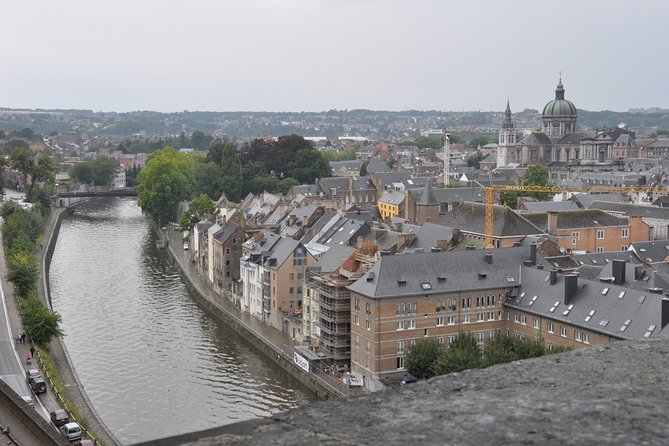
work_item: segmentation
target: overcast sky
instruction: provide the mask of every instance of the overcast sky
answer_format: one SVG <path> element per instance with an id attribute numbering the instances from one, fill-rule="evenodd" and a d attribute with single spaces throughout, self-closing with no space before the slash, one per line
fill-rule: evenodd
<path id="1" fill-rule="evenodd" d="M 666 26 L 669 9 L 668 0 L 564 0 L 557 2 L 527 0 L 22 0 L 2 2 L 0 33 L 0 107 L 51 108 L 81 108 L 104 111 L 154 110 L 159 111 L 322 111 L 331 109 L 422 110 L 503 110 L 509 97 L 512 110 L 540 109 L 552 98 L 561 71 L 567 97 L 580 109 L 625 111 L 632 107 L 669 107 L 669 39 Z"/>

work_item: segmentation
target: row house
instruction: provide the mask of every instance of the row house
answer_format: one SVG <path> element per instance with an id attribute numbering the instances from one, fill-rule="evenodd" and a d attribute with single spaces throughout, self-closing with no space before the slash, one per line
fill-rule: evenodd
<path id="1" fill-rule="evenodd" d="M 336 178 L 321 178 L 318 182 L 323 193 L 324 198 L 330 201 L 334 208 L 339 208 L 345 205 L 351 204 L 355 204 L 359 206 L 376 206 L 378 193 L 372 182 L 368 177 L 354 178 L 350 177 L 346 178 L 334 177 Z"/>
<path id="2" fill-rule="evenodd" d="M 589 209 L 598 209 L 614 216 L 625 217 L 640 216 L 644 223 L 648 225 L 650 233 L 649 240 L 664 240 L 669 238 L 669 209 L 655 206 L 639 205 L 624 203 L 614 203 L 601 201 L 595 201 L 589 207 Z"/>
<path id="3" fill-rule="evenodd" d="M 265 321 L 265 305 L 269 305 L 269 294 L 265 295 L 265 288 L 263 282 L 265 274 L 264 264 L 267 259 L 272 252 L 272 248 L 278 241 L 280 237 L 275 233 L 267 230 L 263 230 L 254 233 L 252 237 L 245 241 L 242 245 L 242 253 L 240 261 L 240 283 L 238 297 L 239 305 L 241 310 L 257 318 L 262 321 Z"/>
<path id="4" fill-rule="evenodd" d="M 245 222 L 238 211 L 233 210 L 222 216 L 221 220 L 211 226 L 207 230 L 207 252 L 208 256 L 207 263 L 207 277 L 215 292 L 234 301 L 237 294 L 237 286 L 240 276 L 240 259 L 242 252 L 242 245 L 245 239 Z"/>
<path id="5" fill-rule="evenodd" d="M 555 239 L 555 243 L 565 252 L 580 252 L 585 253 L 627 250 L 631 243 L 648 241 L 650 236 L 650 229 L 640 216 L 619 217 L 611 215 L 599 210 L 590 209 L 586 210 L 523 214 L 524 217 L 538 227 L 544 230 Z"/>

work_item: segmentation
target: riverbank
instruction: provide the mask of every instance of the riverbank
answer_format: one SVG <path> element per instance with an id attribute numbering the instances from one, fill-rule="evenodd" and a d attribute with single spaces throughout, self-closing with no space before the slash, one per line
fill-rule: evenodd
<path id="1" fill-rule="evenodd" d="M 214 292 L 205 278 L 201 277 L 189 258 L 187 252 L 182 249 L 181 232 L 160 229 L 154 225 L 154 229 L 160 232 L 162 237 L 167 237 L 167 247 L 194 297 L 213 314 L 234 331 L 261 351 L 310 390 L 322 399 L 335 398 L 343 398 L 364 394 L 360 388 L 349 388 L 334 376 L 318 372 L 307 372 L 294 363 L 294 342 L 289 335 L 266 325 L 253 316 L 243 313 L 234 306 L 232 302 Z"/>
<path id="2" fill-rule="evenodd" d="M 62 338 L 57 338 L 52 341 L 49 348 L 49 355 L 67 400 L 76 407 L 78 413 L 85 420 L 90 431 L 94 433 L 99 443 L 108 446 L 117 446 L 121 444 L 97 414 L 74 370 L 66 348 Z M 58 237 L 58 233 L 63 219 L 70 213 L 72 208 L 54 208 L 46 225 L 42 245 L 44 249 L 37 251 L 37 259 L 41 270 L 42 280 L 38 281 L 36 294 L 52 311 L 49 283 L 49 270 L 50 264 Z"/>

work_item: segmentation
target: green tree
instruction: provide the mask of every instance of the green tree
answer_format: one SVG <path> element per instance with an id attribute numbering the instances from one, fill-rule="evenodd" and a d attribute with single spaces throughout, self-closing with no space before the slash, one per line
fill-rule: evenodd
<path id="1" fill-rule="evenodd" d="M 39 270 L 34 255 L 25 252 L 15 251 L 10 256 L 8 264 L 8 272 L 7 279 L 14 284 L 17 294 L 22 297 L 26 297 L 30 292 L 35 290 L 36 283 L 39 277 Z"/>
<path id="2" fill-rule="evenodd" d="M 192 177 L 196 162 L 186 154 L 178 152 L 173 148 L 167 147 L 155 152 L 149 157 L 144 168 L 139 174 L 137 188 L 139 206 L 155 220 L 168 221 L 175 221 L 178 202 L 189 199 L 189 182 Z"/>
<path id="3" fill-rule="evenodd" d="M 214 201 L 206 194 L 202 194 L 190 202 L 188 209 L 181 215 L 180 224 L 182 231 L 189 231 L 204 217 L 208 215 L 214 216 L 214 217 L 218 215 L 219 211 Z"/>
<path id="4" fill-rule="evenodd" d="M 38 156 L 38 161 L 34 166 L 31 175 L 31 181 L 28 193 L 28 197 L 31 202 L 35 202 L 33 192 L 36 183 L 41 183 L 48 184 L 54 182 L 56 167 L 53 162 L 53 158 L 46 152 L 41 152 Z"/>
<path id="5" fill-rule="evenodd" d="M 21 310 L 22 319 L 27 332 L 35 343 L 42 346 L 48 346 L 53 337 L 62 336 L 63 332 L 59 325 L 61 321 L 61 314 L 50 311 L 44 306 L 40 300 L 33 296 L 23 298 Z"/>
<path id="6" fill-rule="evenodd" d="M 31 149 L 26 146 L 16 146 L 12 151 L 10 157 L 10 164 L 12 168 L 18 171 L 21 175 L 22 181 L 24 185 L 27 185 L 27 178 L 33 171 L 35 167 L 34 159 L 34 155 Z"/>
<path id="7" fill-rule="evenodd" d="M 219 199 L 223 190 L 223 177 L 220 165 L 210 162 L 206 162 L 204 163 L 197 163 L 194 170 L 194 176 L 191 181 L 192 196 L 193 195 L 197 196 L 201 194 L 205 194 L 214 201 Z"/>
<path id="8" fill-rule="evenodd" d="M 434 368 L 437 375 L 441 375 L 481 367 L 482 363 L 481 358 L 481 354 L 476 340 L 471 333 L 461 332 L 456 337 L 449 347 L 443 350 L 440 354 L 435 363 Z"/>
<path id="9" fill-rule="evenodd" d="M 198 150 L 203 150 L 209 147 L 209 145 L 213 139 L 210 135 L 207 135 L 201 131 L 194 131 L 191 135 L 191 142 L 192 146 Z"/>
<path id="10" fill-rule="evenodd" d="M 531 186 L 549 186 L 549 171 L 547 167 L 539 164 L 530 165 L 524 174 L 523 177 L 522 185 Z M 508 206 L 512 208 L 516 208 L 518 198 L 522 196 L 529 196 L 541 201 L 546 201 L 550 199 L 552 194 L 551 193 L 539 192 L 509 191 L 500 194 L 500 201 Z"/>
<path id="11" fill-rule="evenodd" d="M 468 146 L 471 147 L 476 148 L 479 146 L 483 147 L 487 144 L 496 142 L 496 137 L 481 135 L 473 138 L 468 142 Z"/>
<path id="12" fill-rule="evenodd" d="M 291 177 L 282 179 L 276 184 L 275 188 L 270 190 L 286 195 L 292 187 L 302 184 L 299 181 Z"/>
<path id="13" fill-rule="evenodd" d="M 437 360 L 444 349 L 443 345 L 438 342 L 435 338 L 423 338 L 417 340 L 405 357 L 405 365 L 408 372 L 417 379 L 427 379 L 436 375 L 434 366 Z"/>
<path id="14" fill-rule="evenodd" d="M 324 160 L 319 151 L 310 147 L 308 148 L 299 150 L 295 155 L 293 161 L 289 162 L 288 176 L 294 178 L 302 184 L 308 184 L 313 183 L 315 178 L 321 178 L 331 176 L 331 170 L 328 163 Z"/>
<path id="15" fill-rule="evenodd" d="M 472 167 L 479 169 L 480 167 L 480 162 L 486 158 L 488 157 L 488 155 L 478 151 L 475 152 L 466 159 L 467 166 Z"/>

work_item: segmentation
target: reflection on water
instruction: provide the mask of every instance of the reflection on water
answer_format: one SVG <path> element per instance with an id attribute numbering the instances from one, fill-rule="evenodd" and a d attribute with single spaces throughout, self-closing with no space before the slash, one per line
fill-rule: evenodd
<path id="1" fill-rule="evenodd" d="M 313 399 L 296 381 L 198 306 L 191 297 L 166 252 L 155 248 L 155 235 L 133 199 L 103 199 L 84 204 L 74 214 L 63 221 L 50 269 L 50 283 L 54 309 L 63 315 L 62 326 L 66 334 L 65 342 L 80 380 L 98 413 L 120 441 L 126 444 L 204 429 L 271 414 L 303 404 Z"/>

